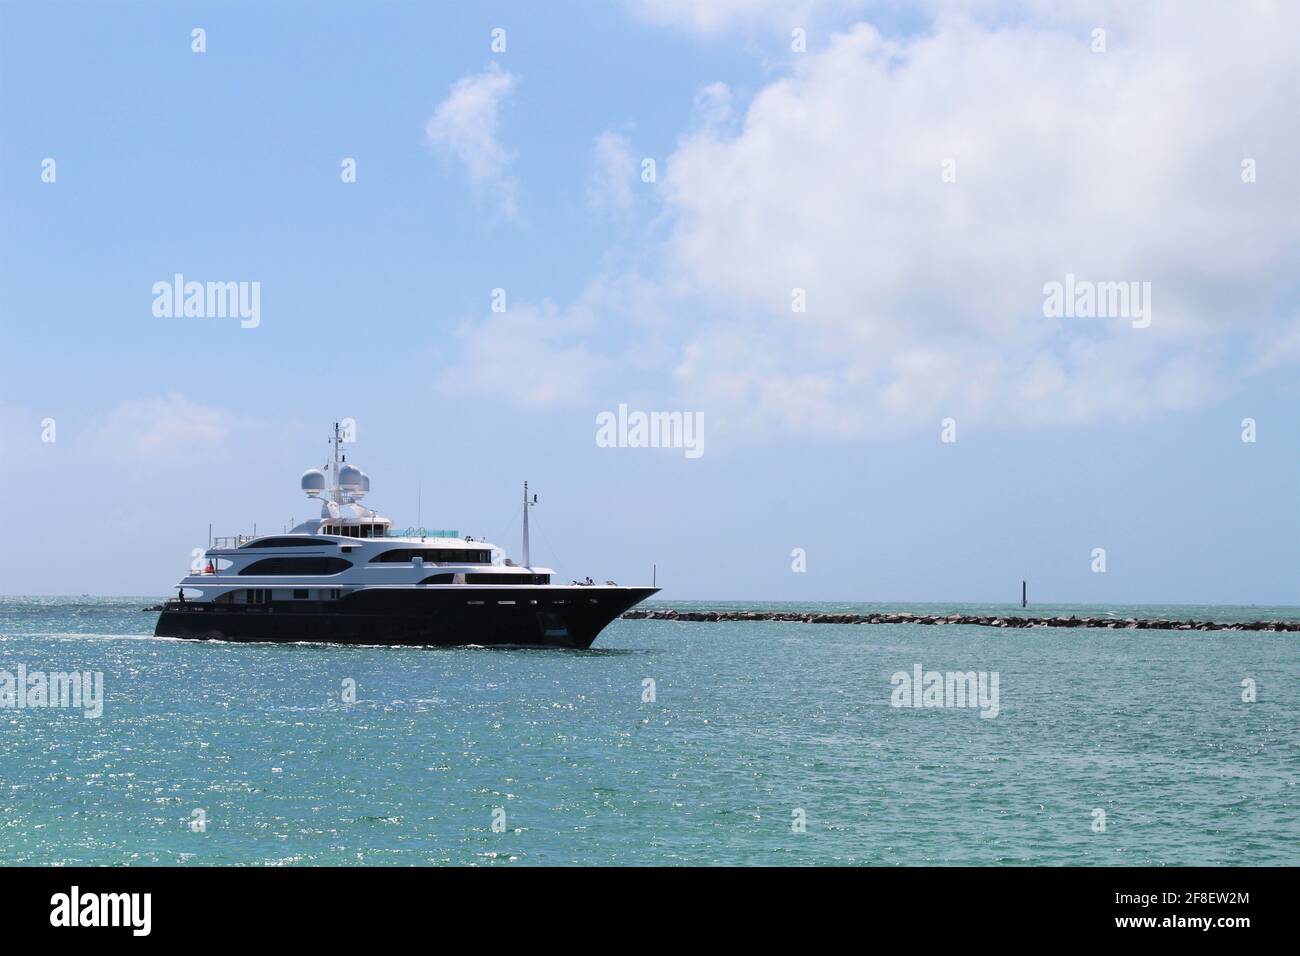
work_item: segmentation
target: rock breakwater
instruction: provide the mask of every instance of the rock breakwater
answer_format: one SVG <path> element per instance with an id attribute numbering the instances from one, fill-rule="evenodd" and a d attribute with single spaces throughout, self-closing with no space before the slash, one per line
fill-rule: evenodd
<path id="1" fill-rule="evenodd" d="M 1006 615 L 970 615 L 962 614 L 932 615 L 897 612 L 846 613 L 790 611 L 706 611 L 663 609 L 632 609 L 623 614 L 622 619 L 697 622 L 761 622 L 768 621 L 825 624 L 899 624 L 944 625 L 958 624 L 1006 628 L 1050 627 L 1108 629 L 1145 629 L 1195 631 L 1255 631 L 1300 632 L 1300 620 L 1270 620 L 1235 622 L 1200 621 L 1157 618 Z"/>

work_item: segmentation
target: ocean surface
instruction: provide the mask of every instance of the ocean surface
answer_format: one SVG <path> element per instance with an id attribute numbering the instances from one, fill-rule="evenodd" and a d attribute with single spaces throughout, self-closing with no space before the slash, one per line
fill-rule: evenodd
<path id="1" fill-rule="evenodd" d="M 1300 633 L 1008 630 L 963 626 L 614 622 L 590 651 L 365 648 L 194 643 L 152 638 L 154 598 L 0 598 L 0 672 L 103 672 L 103 715 L 52 706 L 0 709 L 0 862 L 7 864 L 649 864 L 1300 865 Z M 997 675 L 998 708 L 893 706 L 896 674 L 916 668 Z M 1237 620 L 1300 616 L 1300 608 L 1078 607 L 1034 605 L 1031 612 Z M 889 605 L 916 613 L 1018 611 L 993 605 Z M 656 602 L 660 607 L 775 608 L 775 604 Z M 799 604 L 817 610 L 873 610 L 883 605 Z"/>

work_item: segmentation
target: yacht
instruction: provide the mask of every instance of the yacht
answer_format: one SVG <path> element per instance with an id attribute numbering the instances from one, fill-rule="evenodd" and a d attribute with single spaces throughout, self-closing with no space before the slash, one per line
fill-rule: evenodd
<path id="1" fill-rule="evenodd" d="M 609 621 L 660 590 L 653 586 L 618 586 L 613 581 L 556 583 L 551 569 L 530 564 L 528 513 L 537 500 L 524 485 L 522 562 L 516 564 L 496 545 L 455 531 L 393 528 L 391 521 L 361 504 L 370 490 L 369 476 L 346 461 L 340 427 L 335 425 L 332 460 L 303 474 L 300 487 L 309 499 L 321 501 L 320 516 L 279 534 L 214 539 L 178 585 L 178 597 L 163 604 L 155 636 L 247 642 L 320 642 L 373 645 L 479 645 L 588 648 Z"/>

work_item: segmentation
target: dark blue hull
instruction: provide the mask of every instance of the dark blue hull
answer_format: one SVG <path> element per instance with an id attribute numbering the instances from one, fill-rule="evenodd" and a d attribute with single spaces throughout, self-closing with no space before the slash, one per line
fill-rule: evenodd
<path id="1" fill-rule="evenodd" d="M 424 646 L 500 645 L 574 648 L 588 648 L 607 624 L 626 610 L 657 592 L 657 587 L 554 587 L 542 586 L 466 588 L 456 587 L 368 588 L 332 601 L 276 601 L 268 604 L 240 605 L 169 601 L 163 608 L 154 636 L 206 640 L 279 643 L 310 642 L 375 645 Z"/>

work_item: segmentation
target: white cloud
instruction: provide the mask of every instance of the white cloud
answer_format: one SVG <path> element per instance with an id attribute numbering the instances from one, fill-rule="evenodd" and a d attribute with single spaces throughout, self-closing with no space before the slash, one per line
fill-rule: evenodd
<path id="1" fill-rule="evenodd" d="M 610 366 L 609 360 L 592 353 L 585 344 L 585 335 L 592 321 L 580 308 L 561 313 L 550 302 L 539 305 L 512 305 L 506 313 L 492 313 L 488 319 L 465 321 L 457 335 L 462 350 L 455 364 L 456 376 L 445 376 L 445 389 L 461 396 L 467 383 L 482 393 L 526 405 L 544 406 L 573 404 L 587 399 L 594 385 Z"/>
<path id="2" fill-rule="evenodd" d="M 1255 354 L 1254 370 L 1261 370 L 1285 365 L 1300 364 L 1300 312 L 1289 323 L 1285 323 L 1271 335 L 1259 338 L 1254 344 Z"/>
<path id="3" fill-rule="evenodd" d="M 504 217 L 510 220 L 516 216 L 518 184 L 510 171 L 512 155 L 498 140 L 498 115 L 501 102 L 512 90 L 516 78 L 493 64 L 484 72 L 464 77 L 454 84 L 448 96 L 439 105 L 425 128 L 428 145 L 447 150 L 463 164 L 469 181 L 474 188 L 490 194 Z"/>
<path id="4" fill-rule="evenodd" d="M 591 208 L 599 214 L 624 215 L 631 211 L 635 203 L 634 184 L 637 180 L 639 168 L 628 137 L 607 131 L 597 138 L 594 150 L 595 167 L 588 185 L 588 198 Z"/>
<path id="5" fill-rule="evenodd" d="M 940 12 L 928 31 L 888 40 L 866 23 L 829 37 L 741 107 L 721 83 L 696 94 L 692 127 L 660 170 L 652 243 L 607 256 L 600 273 L 573 308 L 497 319 L 466 337 L 467 355 L 496 390 L 527 402 L 615 401 L 633 374 L 641 388 L 659 383 L 663 406 L 705 410 L 722 429 L 857 437 L 932 425 L 949 416 L 997 428 L 1138 421 L 1217 401 L 1266 361 L 1299 361 L 1293 282 L 1300 227 L 1294 90 L 1300 87 L 1300 7 L 1152 4 L 1120 9 L 1023 3 L 975 14 Z M 1071 274 L 1086 280 L 1151 282 L 1153 320 L 1141 330 L 1126 319 L 1050 319 L 1043 317 L 1043 285 Z M 1106 23 L 1108 52 L 1091 52 L 1091 24 Z M 808 312 L 791 312 L 791 291 L 806 289 Z M 1256 160 L 1258 183 L 1241 182 L 1241 161 Z M 942 181 L 942 162 L 955 159 L 956 182 Z M 554 357 L 556 381 L 533 380 Z"/>
<path id="6" fill-rule="evenodd" d="M 672 221 L 664 282 L 694 318 L 674 372 L 681 391 L 698 407 L 761 426 L 857 435 L 954 414 L 1024 425 L 1139 418 L 1212 400 L 1239 371 L 1229 353 L 1245 337 L 1276 333 L 1271 311 L 1291 280 L 1300 227 L 1295 211 L 1297 138 L 1293 93 L 1300 85 L 1298 8 L 1167 5 L 1110 11 L 1106 54 L 1091 53 L 1088 30 L 1051 22 L 994 28 L 945 14 L 930 33 L 903 41 L 886 40 L 865 23 L 832 39 L 825 51 L 797 57 L 790 73 L 755 96 L 735 136 L 708 128 L 684 139 L 659 187 Z M 1133 329 L 1127 320 L 1044 319 L 1041 286 L 1068 273 L 1087 279 L 1150 281 L 1155 316 L 1150 329 Z M 1268 173 L 1252 186 L 1241 182 L 1240 162 L 1249 155 Z M 791 313 L 791 289 L 807 289 L 808 313 Z M 940 163 L 955 158 L 957 182 L 942 183 Z"/>
<path id="7" fill-rule="evenodd" d="M 231 417 L 223 410 L 195 403 L 176 393 L 164 397 L 122 402 L 108 411 L 93 433 L 92 445 L 96 454 L 113 461 L 140 464 L 187 462 L 211 457 L 227 442 L 232 426 Z"/>
<path id="8" fill-rule="evenodd" d="M 717 82 L 702 87 L 696 92 L 693 102 L 694 112 L 697 123 L 707 131 L 717 131 L 731 122 L 733 118 L 733 98 L 731 90 L 725 83 Z"/>
<path id="9" fill-rule="evenodd" d="M 865 0 L 704 0 L 630 0 L 630 7 L 633 13 L 652 23 L 679 28 L 694 34 L 713 35 L 734 27 L 757 25 L 787 32 L 794 26 L 807 26 L 814 16 L 820 13 L 838 13 L 865 7 Z"/>

